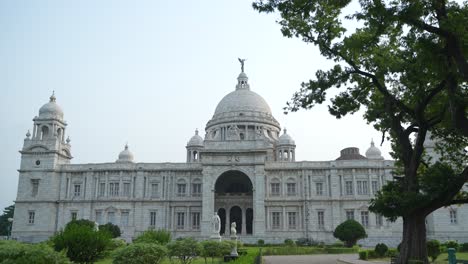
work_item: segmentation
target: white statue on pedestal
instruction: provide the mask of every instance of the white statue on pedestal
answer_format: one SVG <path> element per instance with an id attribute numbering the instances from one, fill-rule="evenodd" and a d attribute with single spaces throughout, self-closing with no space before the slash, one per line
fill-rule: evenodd
<path id="1" fill-rule="evenodd" d="M 232 222 L 231 225 L 231 236 L 236 236 L 237 232 L 236 227 L 236 222 Z"/>
<path id="2" fill-rule="evenodd" d="M 221 227 L 221 222 L 220 218 L 217 213 L 218 212 L 215 212 L 212 218 L 212 229 L 214 234 L 219 235 Z"/>

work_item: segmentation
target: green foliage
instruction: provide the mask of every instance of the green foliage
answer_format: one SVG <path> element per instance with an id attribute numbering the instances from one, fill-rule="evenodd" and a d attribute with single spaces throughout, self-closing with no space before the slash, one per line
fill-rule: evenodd
<path id="1" fill-rule="evenodd" d="M 326 253 L 331 254 L 349 254 L 356 253 L 360 250 L 359 249 L 358 247 L 353 247 L 349 248 L 345 247 L 329 247 L 331 248 L 326 248 Z"/>
<path id="2" fill-rule="evenodd" d="M 341 241 L 337 241 L 333 243 L 332 246 L 333 247 L 344 247 L 345 246 L 343 242 Z"/>
<path id="3" fill-rule="evenodd" d="M 362 260 L 367 260 L 368 258 L 368 251 L 366 250 L 362 250 L 364 251 L 359 251 L 359 259 Z"/>
<path id="4" fill-rule="evenodd" d="M 72 224 L 67 224 L 65 230 L 60 232 L 52 238 L 55 250 L 58 251 L 66 250 L 67 257 L 71 260 L 78 263 L 92 263 L 98 259 L 106 248 L 110 240 L 110 234 L 106 232 L 98 231 L 86 224 L 83 225 L 74 223 Z"/>
<path id="5" fill-rule="evenodd" d="M 447 249 L 452 248 L 453 248 L 457 251 L 458 251 L 459 245 L 457 241 L 453 240 L 448 240 L 443 243 L 443 244 Z"/>
<path id="6" fill-rule="evenodd" d="M 372 259 L 379 258 L 382 256 L 378 256 L 380 255 L 374 250 L 367 250 L 368 254 L 368 259 Z"/>
<path id="7" fill-rule="evenodd" d="M 66 227 L 65 225 L 65 230 L 72 227 L 73 226 L 80 226 L 87 227 L 93 229 L 96 227 L 96 223 L 90 220 L 84 219 L 80 219 L 78 220 L 73 220 L 67 223 Z"/>
<path id="8" fill-rule="evenodd" d="M 375 247 L 374 251 L 376 252 L 378 256 L 383 257 L 386 253 L 388 250 L 388 246 L 386 244 L 382 243 L 378 243 Z"/>
<path id="9" fill-rule="evenodd" d="M 223 256 L 229 254 L 233 245 L 227 241 L 223 241 L 221 242 L 213 240 L 208 240 L 200 242 L 200 245 L 202 249 L 200 255 L 201 256 L 205 258 L 205 263 L 207 258 L 211 258 L 212 262 L 213 264 L 214 258 Z"/>
<path id="10" fill-rule="evenodd" d="M 0 217 L 0 236 L 6 236 L 10 235 L 11 224 L 8 220 L 8 218 L 13 218 L 14 210 L 15 206 L 14 205 L 10 205 L 4 209 L 3 213 Z"/>
<path id="11" fill-rule="evenodd" d="M 0 241 L 0 262 L 3 264 L 28 264 L 32 263 L 37 264 L 48 264 L 52 263 L 57 264 L 67 264 L 71 263 L 65 256 L 63 252 L 56 252 L 50 247 L 43 243 L 39 244 L 25 244 L 14 241 Z"/>
<path id="12" fill-rule="evenodd" d="M 142 243 L 140 242 L 149 243 L 158 243 L 162 245 L 165 245 L 171 241 L 171 235 L 170 231 L 162 229 L 158 230 L 148 230 L 139 235 L 133 242 L 136 243 Z"/>
<path id="13" fill-rule="evenodd" d="M 337 226 L 333 234 L 335 238 L 336 238 L 344 242 L 347 247 L 351 247 L 356 244 L 356 242 L 360 239 L 368 237 L 365 231 L 365 230 L 361 224 L 355 220 L 349 219 Z"/>
<path id="14" fill-rule="evenodd" d="M 106 249 L 110 251 L 114 250 L 118 248 L 126 246 L 127 244 L 125 240 L 120 238 L 114 238 L 109 241 L 109 242 Z"/>
<path id="15" fill-rule="evenodd" d="M 175 241 L 170 242 L 167 246 L 169 252 L 169 256 L 177 258 L 181 264 L 188 264 L 192 262 L 196 256 L 200 255 L 202 249 L 200 245 L 197 241 L 192 238 L 185 238 L 183 239 L 179 239 Z"/>
<path id="16" fill-rule="evenodd" d="M 441 253 L 440 242 L 437 240 L 429 240 L 431 241 L 427 241 L 426 246 L 427 244 L 427 248 L 428 256 L 432 259 L 433 263 Z"/>
<path id="17" fill-rule="evenodd" d="M 295 246 L 295 242 L 291 239 L 285 239 L 284 242 L 285 245 L 288 246 Z"/>
<path id="18" fill-rule="evenodd" d="M 111 223 L 106 223 L 108 224 L 100 225 L 99 226 L 99 230 L 102 231 L 109 232 L 107 233 L 111 234 L 111 237 L 114 238 L 120 237 L 121 233 L 120 227 Z"/>
<path id="19" fill-rule="evenodd" d="M 167 250 L 164 246 L 153 243 L 147 243 L 141 242 L 139 243 L 134 243 L 127 246 L 119 249 L 114 253 L 114 257 L 113 264 L 156 264 L 161 263 L 164 258 L 167 254 Z"/>
<path id="20" fill-rule="evenodd" d="M 386 257 L 394 257 L 398 255 L 398 253 L 397 249 L 389 249 L 386 254 Z"/>
<path id="21" fill-rule="evenodd" d="M 418 260 L 412 260 L 412 259 L 408 261 L 408 264 L 424 264 L 424 261 Z"/>
<path id="22" fill-rule="evenodd" d="M 262 246 L 266 243 L 265 242 L 263 239 L 259 239 L 257 242 L 257 245 Z"/>
<path id="23" fill-rule="evenodd" d="M 313 241 L 313 239 L 307 238 L 299 238 L 295 243 L 297 244 L 295 245 L 302 246 L 308 246 L 317 245 L 317 242 Z"/>
<path id="24" fill-rule="evenodd" d="M 462 243 L 460 246 L 460 252 L 468 252 L 468 243 Z"/>

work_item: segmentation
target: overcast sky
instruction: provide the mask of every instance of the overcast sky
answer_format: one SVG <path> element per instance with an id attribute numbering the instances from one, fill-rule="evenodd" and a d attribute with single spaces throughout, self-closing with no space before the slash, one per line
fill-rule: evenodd
<path id="1" fill-rule="evenodd" d="M 282 37 L 276 15 L 260 14 L 253 10 L 250 1 L 118 1 L 114 0 L 82 1 L 0 1 L 0 115 L 2 147 L 0 163 L 0 208 L 11 205 L 16 196 L 21 148 L 28 128 L 32 131 L 32 119 L 54 90 L 68 124 L 67 133 L 71 138 L 73 163 L 89 163 L 114 162 L 127 141 L 137 162 L 185 162 L 185 146 L 197 127 L 204 136 L 204 127 L 212 116 L 218 102 L 227 94 L 235 89 L 236 79 L 241 70 L 237 57 L 246 58 L 245 68 L 252 90 L 261 95 L 269 104 L 275 117 L 296 141 L 296 160 L 322 161 L 336 159 L 341 149 L 352 146 L 358 147 L 363 155 L 369 146 L 371 138 L 380 143 L 381 135 L 363 120 L 361 113 L 339 120 L 329 115 L 325 105 L 306 111 L 284 115 L 282 109 L 303 81 L 313 77 L 316 70 L 329 68 L 333 64 L 321 57 L 316 47 L 297 40 Z M 385 158 L 389 159 L 389 145 L 385 143 L 381 148 Z"/>

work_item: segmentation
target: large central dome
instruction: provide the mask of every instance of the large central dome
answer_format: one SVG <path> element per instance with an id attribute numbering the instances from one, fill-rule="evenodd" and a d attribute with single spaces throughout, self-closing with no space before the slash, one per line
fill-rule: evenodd
<path id="1" fill-rule="evenodd" d="M 207 130 L 213 126 L 221 124 L 233 124 L 246 123 L 262 125 L 271 125 L 279 129 L 279 124 L 273 116 L 270 108 L 266 101 L 258 94 L 250 90 L 250 86 L 248 82 L 248 76 L 243 72 L 241 72 L 237 79 L 238 83 L 236 86 L 236 90 L 226 95 L 219 103 L 216 108 L 212 118 L 207 125 Z"/>

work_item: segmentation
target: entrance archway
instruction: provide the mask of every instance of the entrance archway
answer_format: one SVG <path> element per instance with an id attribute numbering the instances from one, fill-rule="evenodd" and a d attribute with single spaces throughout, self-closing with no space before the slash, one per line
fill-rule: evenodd
<path id="1" fill-rule="evenodd" d="M 232 222 L 236 222 L 236 230 L 238 235 L 253 234 L 253 209 L 253 185 L 249 177 L 243 172 L 235 170 L 230 170 L 220 175 L 215 184 L 215 206 L 221 219 L 221 234 L 228 235 L 230 234 L 230 226 Z"/>

